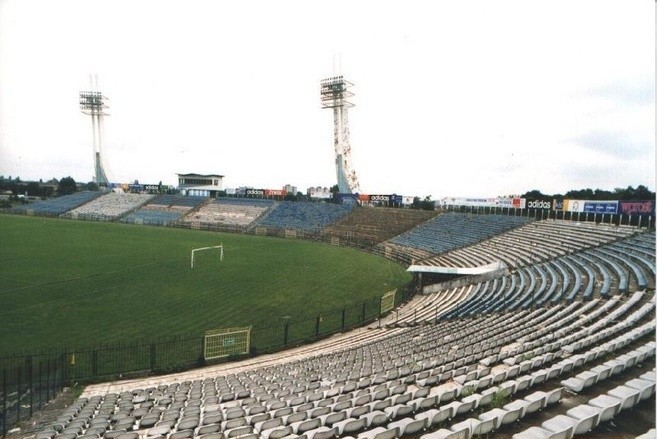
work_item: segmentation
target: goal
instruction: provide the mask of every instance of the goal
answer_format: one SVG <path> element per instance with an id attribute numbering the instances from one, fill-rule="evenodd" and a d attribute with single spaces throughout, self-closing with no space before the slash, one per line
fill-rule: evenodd
<path id="1" fill-rule="evenodd" d="M 250 327 L 229 328 L 206 331 L 204 339 L 204 358 L 207 360 L 220 358 L 235 355 L 245 354 L 249 353 L 251 325 Z"/>
<path id="2" fill-rule="evenodd" d="M 219 244 L 221 245 L 205 247 L 193 249 L 191 251 L 191 268 L 194 268 L 195 256 L 196 252 L 204 251 L 209 250 L 215 249 L 219 249 L 219 262 L 223 261 L 224 250 L 223 249 L 223 244 Z"/>
<path id="3" fill-rule="evenodd" d="M 397 289 L 390 291 L 383 295 L 380 300 L 380 314 L 384 314 L 391 310 L 395 307 L 395 301 Z"/>

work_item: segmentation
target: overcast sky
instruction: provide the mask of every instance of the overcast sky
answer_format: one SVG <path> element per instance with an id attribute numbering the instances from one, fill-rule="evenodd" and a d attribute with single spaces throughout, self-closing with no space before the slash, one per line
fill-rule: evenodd
<path id="1" fill-rule="evenodd" d="M 355 85 L 349 117 L 354 166 L 364 193 L 392 193 L 425 196 L 490 196 L 516 194 L 535 188 L 549 194 L 588 187 L 606 189 L 643 184 L 655 191 L 656 155 L 656 2 L 648 0 L 465 1 L 461 0 L 403 1 L 234 1 L 0 0 L 0 175 L 33 179 L 71 176 L 81 182 L 93 179 L 92 120 L 79 112 L 78 91 L 89 89 L 89 73 L 98 73 L 100 89 L 109 100 L 111 116 L 105 118 L 105 160 L 111 181 L 176 184 L 176 172 L 220 173 L 225 176 L 224 187 L 279 188 L 289 182 L 304 192 L 308 186 L 335 185 L 332 112 L 319 107 L 319 81 L 335 74 L 335 54 L 340 54 L 340 72 Z"/>

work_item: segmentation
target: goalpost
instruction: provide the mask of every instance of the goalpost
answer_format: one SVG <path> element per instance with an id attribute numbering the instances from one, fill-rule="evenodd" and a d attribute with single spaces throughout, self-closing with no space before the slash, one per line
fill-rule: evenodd
<path id="1" fill-rule="evenodd" d="M 223 244 L 219 244 L 221 245 L 205 247 L 200 248 L 192 249 L 191 254 L 191 268 L 194 268 L 195 254 L 197 252 L 207 250 L 215 249 L 219 249 L 219 258 L 220 262 L 223 261 L 223 256 L 224 252 L 223 248 Z"/>

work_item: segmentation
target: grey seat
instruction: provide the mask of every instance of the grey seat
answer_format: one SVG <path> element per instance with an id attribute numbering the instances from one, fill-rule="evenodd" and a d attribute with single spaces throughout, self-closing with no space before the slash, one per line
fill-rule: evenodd
<path id="1" fill-rule="evenodd" d="M 608 395 L 615 397 L 622 400 L 621 410 L 629 409 L 638 403 L 640 398 L 641 394 L 640 390 L 629 387 L 621 385 L 607 392 Z"/>
<path id="2" fill-rule="evenodd" d="M 394 439 L 397 433 L 397 429 L 387 429 L 380 426 L 363 432 L 358 435 L 358 439 Z"/>
<path id="3" fill-rule="evenodd" d="M 307 431 L 315 429 L 321 426 L 320 419 L 316 418 L 312 419 L 308 419 L 290 424 L 294 433 L 297 434 L 302 434 Z"/>
<path id="4" fill-rule="evenodd" d="M 600 418 L 600 422 L 604 422 L 613 419 L 621 410 L 622 400 L 608 395 L 600 395 L 588 401 L 588 404 L 594 407 L 601 409 Z"/>
<path id="5" fill-rule="evenodd" d="M 602 409 L 585 404 L 581 404 L 566 411 L 567 416 L 575 419 L 574 428 L 574 435 L 577 435 L 586 433 L 597 427 L 600 421 L 600 417 L 602 412 Z"/>
<path id="6" fill-rule="evenodd" d="M 334 424 L 334 427 L 336 427 L 339 436 L 348 435 L 356 432 L 366 428 L 367 422 L 365 418 L 358 418 L 360 419 L 352 418 L 348 418 Z"/>
<path id="7" fill-rule="evenodd" d="M 556 437 L 563 437 L 567 439 L 571 439 L 573 437 L 574 425 L 574 419 L 569 417 L 561 414 L 547 420 L 541 424 L 541 427 L 550 431 L 554 433 Z"/>
<path id="8" fill-rule="evenodd" d="M 514 439 L 571 439 L 566 433 L 557 433 L 537 426 L 533 426 L 529 428 L 518 433 L 516 433 L 511 437 Z"/>
<path id="9" fill-rule="evenodd" d="M 417 434 L 425 429 L 427 424 L 427 419 L 422 419 L 405 418 L 389 423 L 387 427 L 390 429 L 397 429 L 396 437 L 400 437 L 404 436 Z"/>
<path id="10" fill-rule="evenodd" d="M 640 396 L 639 401 L 644 400 L 650 398 L 655 391 L 655 381 L 653 382 L 647 380 L 636 378 L 637 379 L 632 379 L 626 382 L 625 386 L 636 389 L 640 390 Z"/>

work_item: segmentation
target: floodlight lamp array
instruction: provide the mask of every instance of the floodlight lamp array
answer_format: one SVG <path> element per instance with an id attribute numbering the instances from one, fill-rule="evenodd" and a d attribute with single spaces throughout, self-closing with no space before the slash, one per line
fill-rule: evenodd
<path id="1" fill-rule="evenodd" d="M 346 89 L 354 85 L 353 84 L 343 79 L 343 76 L 337 76 L 335 77 L 328 78 L 321 80 L 321 87 L 320 91 L 322 108 L 353 107 L 354 105 L 346 100 L 344 99 L 354 96 L 354 94 Z"/>
<path id="2" fill-rule="evenodd" d="M 109 108 L 104 102 L 107 98 L 102 95 L 101 92 L 93 91 L 83 91 L 79 93 L 79 102 L 81 111 L 86 112 L 92 112 L 98 114 L 103 114 L 103 110 Z"/>

